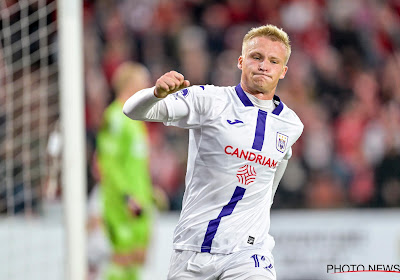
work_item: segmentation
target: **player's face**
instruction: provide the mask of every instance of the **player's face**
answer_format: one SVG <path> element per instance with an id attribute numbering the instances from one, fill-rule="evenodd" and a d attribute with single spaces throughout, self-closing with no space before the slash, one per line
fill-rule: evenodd
<path id="1" fill-rule="evenodd" d="M 261 93 L 266 94 L 274 94 L 279 80 L 284 78 L 288 68 L 285 64 L 286 54 L 286 49 L 284 43 L 277 41 L 273 41 L 266 37 L 257 37 L 250 40 L 244 50 L 244 53 L 238 58 L 238 68 L 242 70 L 241 81 L 242 88 L 247 92 L 253 94 L 257 94 Z"/>

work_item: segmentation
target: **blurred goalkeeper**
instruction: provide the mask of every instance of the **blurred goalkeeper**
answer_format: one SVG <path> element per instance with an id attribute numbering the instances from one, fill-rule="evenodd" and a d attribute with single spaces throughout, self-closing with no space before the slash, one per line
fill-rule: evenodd
<path id="1" fill-rule="evenodd" d="M 112 261 L 106 273 L 106 280 L 132 280 L 139 279 L 139 269 L 144 263 L 151 235 L 153 198 L 153 190 L 148 165 L 148 154 L 147 131 L 144 123 L 139 121 L 132 121 L 123 115 L 122 110 L 124 102 L 136 91 L 149 85 L 150 79 L 148 70 L 141 64 L 128 62 L 121 65 L 116 71 L 112 81 L 116 96 L 115 100 L 109 105 L 104 114 L 103 123 L 97 138 L 97 154 L 101 177 L 100 182 L 104 207 L 103 218 L 105 230 L 113 250 Z"/>

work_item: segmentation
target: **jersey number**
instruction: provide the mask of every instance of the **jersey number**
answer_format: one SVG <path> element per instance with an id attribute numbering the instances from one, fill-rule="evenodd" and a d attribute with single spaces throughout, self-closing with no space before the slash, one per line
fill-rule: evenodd
<path id="1" fill-rule="evenodd" d="M 251 257 L 251 259 L 252 257 L 255 263 L 255 267 L 260 267 L 260 263 L 258 255 L 257 256 L 256 254 Z M 270 263 L 265 266 L 265 267 L 261 265 L 261 267 L 263 267 L 265 269 L 271 270 L 273 267 L 272 263 Z M 266 258 L 263 256 L 261 256 L 261 261 L 266 262 Z"/>
<path id="2" fill-rule="evenodd" d="M 211 249 L 212 242 L 214 238 L 220 223 L 222 217 L 231 215 L 234 209 L 238 202 L 242 199 L 246 189 L 241 187 L 237 186 L 231 199 L 228 204 L 223 207 L 220 213 L 217 218 L 210 221 L 208 225 L 207 229 L 203 243 L 201 247 L 201 252 L 206 252 L 210 253 Z M 263 145 L 265 133 L 265 127 L 267 115 L 267 112 L 260 110 L 259 109 L 258 113 L 255 136 L 252 148 L 261 151 Z"/>

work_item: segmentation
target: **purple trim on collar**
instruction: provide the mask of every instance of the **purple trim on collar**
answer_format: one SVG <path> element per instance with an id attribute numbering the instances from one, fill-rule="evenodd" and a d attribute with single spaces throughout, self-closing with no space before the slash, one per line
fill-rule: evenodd
<path id="1" fill-rule="evenodd" d="M 237 94 L 243 105 L 247 107 L 250 106 L 254 106 L 253 104 L 247 96 L 245 92 L 243 90 L 240 83 L 235 87 L 235 89 Z M 274 104 L 276 100 L 277 103 L 278 101 L 278 104 L 276 108 L 274 109 L 272 113 L 276 115 L 279 115 L 282 111 L 284 107 L 283 103 L 277 95 L 274 95 L 273 100 Z"/>
<path id="2" fill-rule="evenodd" d="M 250 106 L 254 106 L 253 104 L 247 96 L 243 90 L 240 83 L 235 87 L 235 89 L 237 94 L 239 98 L 243 104 L 243 105 L 247 107 Z"/>
<path id="3" fill-rule="evenodd" d="M 281 102 L 280 98 L 276 95 L 274 95 L 273 99 L 273 103 L 275 101 L 279 102 L 277 106 L 273 111 L 272 113 L 276 115 L 279 115 L 282 111 L 284 107 L 283 102 Z"/>

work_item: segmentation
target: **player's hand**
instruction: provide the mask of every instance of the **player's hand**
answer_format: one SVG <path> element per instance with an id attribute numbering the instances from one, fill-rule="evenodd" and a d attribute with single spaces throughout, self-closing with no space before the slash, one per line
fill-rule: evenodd
<path id="1" fill-rule="evenodd" d="M 190 82 L 187 80 L 185 80 L 183 75 L 175 71 L 170 71 L 159 78 L 156 82 L 154 93 L 155 96 L 159 98 L 164 98 L 168 95 L 175 92 L 187 87 L 190 86 Z"/>
<path id="2" fill-rule="evenodd" d="M 129 211 L 133 217 L 138 217 L 142 215 L 143 210 L 139 203 L 131 196 L 130 195 L 126 195 L 125 194 L 124 199 L 127 205 Z"/>

